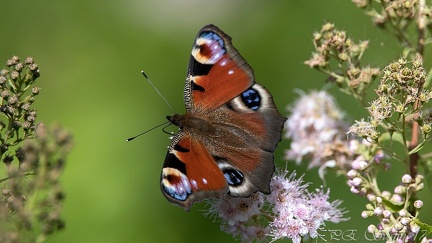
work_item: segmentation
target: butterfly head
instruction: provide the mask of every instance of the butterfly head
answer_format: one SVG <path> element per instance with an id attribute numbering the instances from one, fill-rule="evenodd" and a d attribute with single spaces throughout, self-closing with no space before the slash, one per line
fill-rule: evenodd
<path id="1" fill-rule="evenodd" d="M 168 121 L 169 121 L 176 126 L 180 127 L 181 128 L 183 127 L 184 115 L 178 114 L 173 114 L 175 115 L 167 116 L 166 117 Z"/>

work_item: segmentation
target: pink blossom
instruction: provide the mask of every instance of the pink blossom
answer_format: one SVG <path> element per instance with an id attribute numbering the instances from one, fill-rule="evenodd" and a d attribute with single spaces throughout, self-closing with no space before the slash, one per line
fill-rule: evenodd
<path id="1" fill-rule="evenodd" d="M 234 225 L 238 222 L 244 222 L 254 215 L 259 214 L 261 209 L 263 205 L 263 197 L 261 193 L 256 193 L 247 198 L 239 197 L 232 197 L 228 195 L 225 195 L 213 205 L 210 211 L 218 212 L 220 218 L 224 220 L 230 225 Z"/>
<path id="2" fill-rule="evenodd" d="M 308 94 L 302 94 L 293 106 L 289 108 L 291 114 L 288 118 L 285 125 L 287 132 L 284 137 L 291 139 L 291 144 L 290 149 L 286 151 L 286 158 L 289 160 L 294 160 L 298 163 L 305 159 L 309 159 L 309 168 L 316 167 L 329 167 L 326 163 L 329 159 L 325 157 L 325 150 L 336 141 L 344 141 L 345 137 L 345 133 L 349 126 L 343 120 L 344 114 L 338 107 L 333 98 L 326 91 L 313 91 Z"/>
<path id="3" fill-rule="evenodd" d="M 296 172 L 289 175 L 287 171 L 284 172 L 276 172 L 270 183 L 271 192 L 268 196 L 261 193 L 252 194 L 250 198 L 235 198 L 228 195 L 224 196 L 218 201 L 211 203 L 211 207 L 208 214 L 214 216 L 219 219 L 222 224 L 222 230 L 240 238 L 244 241 L 250 241 L 258 239 L 264 239 L 268 236 L 273 241 L 278 239 L 289 238 L 294 242 L 301 242 L 302 238 L 307 235 L 312 238 L 317 238 L 319 227 L 323 226 L 326 222 L 331 222 L 335 223 L 347 220 L 341 216 L 346 212 L 338 208 L 342 202 L 338 200 L 331 202 L 329 200 L 329 189 L 325 193 L 322 187 L 312 192 L 307 191 L 309 184 L 303 181 L 303 176 L 296 178 Z"/>

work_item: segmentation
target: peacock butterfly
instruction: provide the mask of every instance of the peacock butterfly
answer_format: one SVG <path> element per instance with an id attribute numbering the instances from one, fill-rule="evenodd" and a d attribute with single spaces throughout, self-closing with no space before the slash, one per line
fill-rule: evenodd
<path id="1" fill-rule="evenodd" d="M 231 43 L 231 38 L 214 25 L 207 25 L 198 32 L 193 45 L 184 90 L 185 114 L 175 114 L 166 118 L 181 130 L 174 135 L 166 156 L 161 175 L 161 189 L 166 198 L 171 202 L 180 205 L 188 212 L 193 203 L 205 199 L 216 198 L 227 193 L 234 197 L 247 197 L 254 192 L 270 193 L 269 183 L 274 171 L 274 152 L 278 143 L 281 139 L 281 133 L 286 119 L 277 110 L 271 95 L 264 87 L 256 83 L 252 69 Z"/>

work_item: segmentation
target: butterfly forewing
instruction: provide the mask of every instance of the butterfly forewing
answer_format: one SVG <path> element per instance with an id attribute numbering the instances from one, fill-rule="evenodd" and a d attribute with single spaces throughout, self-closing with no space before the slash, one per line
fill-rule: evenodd
<path id="1" fill-rule="evenodd" d="M 248 88 L 255 82 L 253 72 L 251 68 L 232 45 L 230 37 L 225 34 L 215 26 L 209 25 L 200 30 L 196 38 L 192 49 L 185 88 L 185 100 L 187 112 L 193 109 L 210 111 L 219 107 L 233 98 L 239 95 Z"/>
<path id="2" fill-rule="evenodd" d="M 216 197 L 226 193 L 228 189 L 227 184 L 221 171 L 206 148 L 200 141 L 192 139 L 191 135 L 180 132 L 173 140 L 166 157 L 161 177 L 161 188 L 163 193 L 169 200 L 182 206 L 188 211 L 193 202 L 202 198 L 211 197 Z"/>

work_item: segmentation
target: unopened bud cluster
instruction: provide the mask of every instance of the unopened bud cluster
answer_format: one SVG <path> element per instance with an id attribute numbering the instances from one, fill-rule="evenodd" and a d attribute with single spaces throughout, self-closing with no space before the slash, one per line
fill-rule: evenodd
<path id="1" fill-rule="evenodd" d="M 345 173 L 348 179 L 347 183 L 351 192 L 366 198 L 368 203 L 361 216 L 365 218 L 373 217 L 379 219 L 379 224 L 368 226 L 368 232 L 373 235 L 373 239 L 384 239 L 388 242 L 432 242 L 426 235 L 432 232 L 432 226 L 419 220 L 419 211 L 425 203 L 418 199 L 420 190 L 424 187 L 422 171 L 429 177 L 431 154 L 428 149 L 430 144 L 432 127 L 432 110 L 430 102 L 432 95 L 430 85 L 432 78 L 430 69 L 427 65 L 423 66 L 423 60 L 431 56 L 426 54 L 427 47 L 432 43 L 431 29 L 432 23 L 432 7 L 430 1 L 420 0 L 352 0 L 357 7 L 364 9 L 365 13 L 373 18 L 374 22 L 395 36 L 403 50 L 399 58 L 380 70 L 360 64 L 368 44 L 367 41 L 355 42 L 343 31 L 336 29 L 332 24 L 326 23 L 319 32 L 315 33 L 313 41 L 315 48 L 312 58 L 304 63 L 327 75 L 329 80 L 337 84 L 340 90 L 352 96 L 364 106 L 369 115 L 358 119 L 346 132 L 349 146 L 344 146 L 347 152 L 342 153 L 327 162 L 327 167 L 337 167 L 341 163 L 352 166 Z M 389 176 L 380 172 L 389 170 L 393 163 L 404 163 L 406 170 L 398 185 L 392 191 L 380 190 L 381 180 L 378 176 Z M 366 91 L 373 88 L 377 95 L 371 99 L 366 99 Z M 379 75 L 381 79 L 377 86 L 372 83 Z M 333 147 L 340 147 L 339 144 L 333 143 Z M 361 142 L 356 138 L 364 138 Z"/>
<path id="2" fill-rule="evenodd" d="M 0 113 L 2 116 L 0 119 L 0 140 L 1 146 L 0 155 L 3 160 L 3 162 L 8 163 L 8 159 L 4 160 L 3 154 L 8 147 L 14 145 L 28 137 L 32 137 L 36 126 L 36 122 L 37 112 L 31 107 L 40 90 L 37 86 L 32 86 L 40 74 L 38 66 L 31 57 L 28 57 L 22 62 L 19 57 L 15 56 L 7 61 L 5 68 L 0 71 Z"/>
<path id="3" fill-rule="evenodd" d="M 375 24 L 381 27 L 385 27 L 388 25 L 394 25 L 396 20 L 398 20 L 398 24 L 404 26 L 408 25 L 412 21 L 414 20 L 418 12 L 418 8 L 419 0 L 396 0 L 392 1 L 386 0 L 373 1 L 363 0 L 352 0 L 356 5 L 357 7 L 362 8 L 372 17 Z M 424 12 L 430 15 L 430 9 Z"/>
<path id="4" fill-rule="evenodd" d="M 313 42 L 315 47 L 315 51 L 310 59 L 304 62 L 305 64 L 329 75 L 331 80 L 335 82 L 344 92 L 354 92 L 358 98 L 363 99 L 364 93 L 376 77 L 380 74 L 379 69 L 366 66 L 360 66 L 360 60 L 363 56 L 368 46 L 368 41 L 361 41 L 357 43 L 354 40 L 347 36 L 346 32 L 336 29 L 332 23 L 325 23 L 320 31 L 314 34 Z"/>
<path id="5" fill-rule="evenodd" d="M 407 208 L 409 208 L 410 204 L 409 200 L 417 192 L 424 188 L 423 176 L 419 175 L 414 179 L 410 175 L 406 174 L 402 176 L 400 184 L 394 188 L 393 193 L 387 191 L 383 191 L 377 195 L 376 191 L 370 190 L 371 187 L 368 181 L 361 176 L 361 174 L 353 170 L 348 173 L 349 178 L 351 176 L 350 183 L 352 184 L 356 182 L 353 187 L 357 186 L 358 190 L 362 191 L 368 200 L 370 202 L 366 205 L 366 209 L 360 214 L 364 218 L 368 218 L 373 216 L 377 217 L 381 222 L 377 225 L 370 225 L 367 231 L 375 237 L 380 239 L 384 237 L 399 238 L 408 239 L 403 242 L 410 242 L 415 239 L 420 230 L 420 226 L 416 223 L 416 219 L 418 212 L 422 207 L 424 203 L 420 200 L 417 200 L 413 203 L 414 207 L 414 211 L 408 212 Z"/>
<path id="6" fill-rule="evenodd" d="M 18 57 L 14 56 L 7 61 L 5 68 L 0 71 L 0 158 L 4 165 L 0 169 L 6 177 L 0 179 L 0 242 L 41 242 L 49 235 L 58 230 L 64 228 L 64 222 L 60 216 L 63 201 L 65 197 L 60 182 L 60 176 L 64 168 L 66 157 L 71 148 L 72 140 L 69 133 L 57 126 L 47 130 L 44 125 L 36 123 L 37 113 L 32 107 L 36 97 L 40 93 L 40 89 L 33 85 L 35 81 L 40 75 L 38 66 L 30 56 L 23 61 Z"/>
<path id="7" fill-rule="evenodd" d="M 377 141 L 383 130 L 378 129 L 380 126 L 389 132 L 398 131 L 406 131 L 402 124 L 407 124 L 405 118 L 413 115 L 422 110 L 432 97 L 432 91 L 424 87 L 426 76 L 427 76 L 421 59 L 418 55 L 414 60 L 410 61 L 401 58 L 387 65 L 383 70 L 383 75 L 380 83 L 375 91 L 378 97 L 370 103 L 367 109 L 370 116 L 368 121 L 362 120 L 357 122 L 349 128 L 349 133 L 353 133 L 359 136 L 367 139 L 371 141 Z M 429 111 L 426 109 L 421 113 L 425 115 L 418 118 L 421 128 L 425 134 L 431 131 L 432 122 Z"/>
<path id="8" fill-rule="evenodd" d="M 418 99 L 422 102 L 427 102 L 432 96 L 431 91 L 423 88 L 426 76 L 426 72 L 423 66 L 423 61 L 419 55 L 414 60 L 410 61 L 401 58 L 391 63 L 384 68 L 382 78 L 376 92 L 380 99 L 385 99 L 394 104 L 393 104 L 395 112 L 403 113 L 409 110 L 409 105 L 414 103 Z M 397 98 L 398 97 L 403 97 L 403 99 Z"/>

